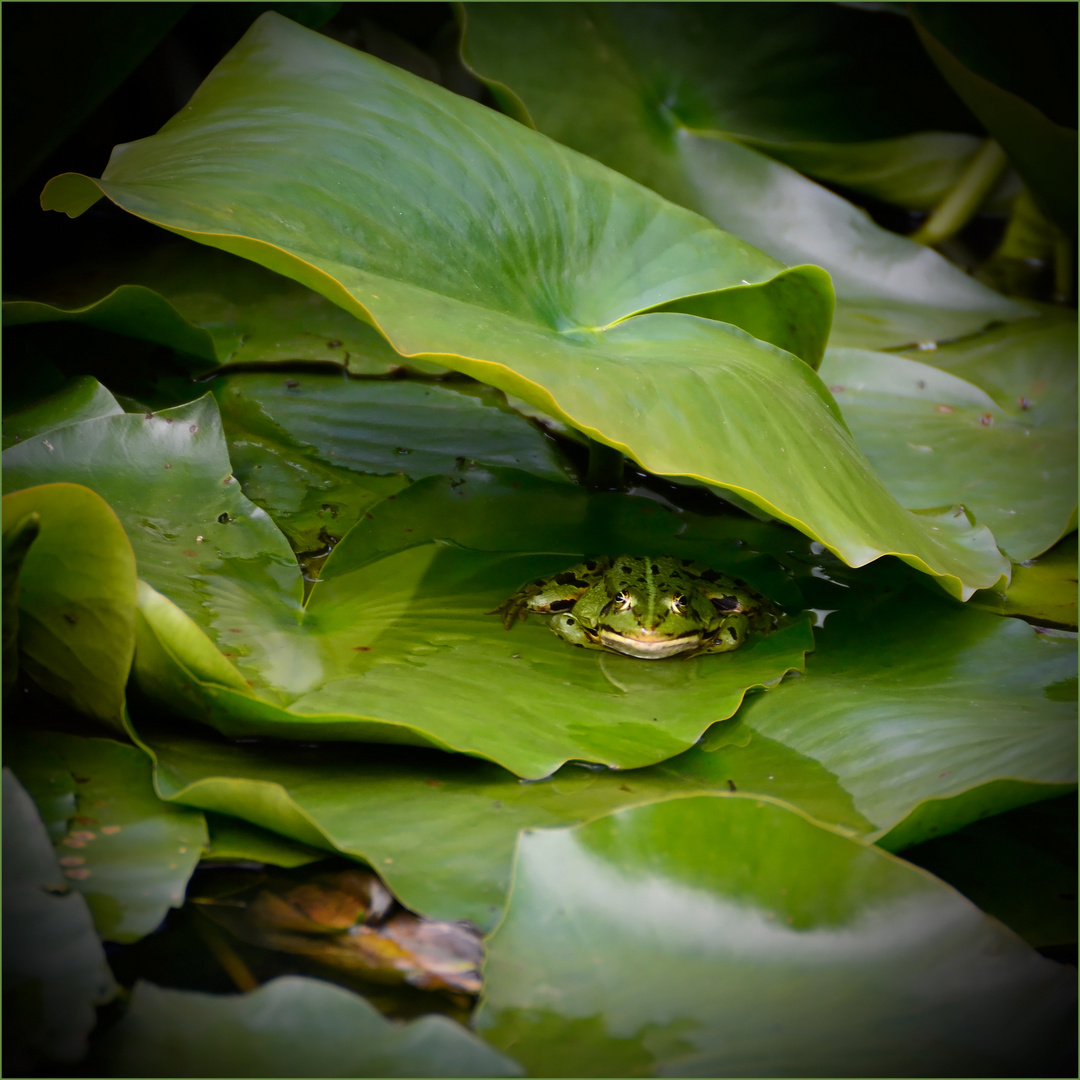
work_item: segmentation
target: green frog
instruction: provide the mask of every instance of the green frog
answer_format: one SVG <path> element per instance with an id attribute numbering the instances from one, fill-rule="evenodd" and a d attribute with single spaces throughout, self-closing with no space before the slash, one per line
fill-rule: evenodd
<path id="1" fill-rule="evenodd" d="M 557 574 L 528 583 L 487 614 L 501 614 L 506 630 L 529 612 L 551 616 L 550 627 L 555 634 L 574 645 L 624 654 L 635 658 L 652 659 L 729 652 L 742 646 L 751 631 L 767 632 L 776 626 L 776 611 L 766 599 L 744 585 L 701 563 L 669 556 L 651 557 L 625 555 L 588 560 Z"/>

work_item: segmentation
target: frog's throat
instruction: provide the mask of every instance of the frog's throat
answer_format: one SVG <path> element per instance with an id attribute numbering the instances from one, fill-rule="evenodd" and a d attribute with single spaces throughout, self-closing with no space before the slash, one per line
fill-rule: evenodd
<path id="1" fill-rule="evenodd" d="M 601 628 L 598 635 L 600 643 L 608 648 L 632 657 L 647 659 L 662 659 L 700 648 L 703 639 L 699 631 L 673 638 L 665 638 L 645 639 L 628 637 L 607 629 Z"/>

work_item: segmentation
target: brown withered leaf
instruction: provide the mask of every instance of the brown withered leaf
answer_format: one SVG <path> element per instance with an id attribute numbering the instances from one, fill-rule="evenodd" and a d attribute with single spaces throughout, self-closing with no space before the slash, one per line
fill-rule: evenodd
<path id="1" fill-rule="evenodd" d="M 479 969 L 484 952 L 479 931 L 469 923 L 428 920 L 400 907 L 375 873 L 359 867 L 312 872 L 306 867 L 290 871 L 252 871 L 248 886 L 241 886 L 243 872 L 235 871 L 228 891 L 210 884 L 189 898 L 208 916 L 240 940 L 259 947 L 301 955 L 343 973 L 382 983 L 406 983 L 418 988 L 476 994 L 481 988 Z"/>

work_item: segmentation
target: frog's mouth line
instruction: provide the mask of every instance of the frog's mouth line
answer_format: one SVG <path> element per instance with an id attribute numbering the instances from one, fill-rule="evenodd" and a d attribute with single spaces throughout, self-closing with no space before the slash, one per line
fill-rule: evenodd
<path id="1" fill-rule="evenodd" d="M 658 638 L 654 640 L 627 637 L 612 631 L 600 628 L 598 636 L 601 644 L 618 652 L 638 658 L 661 659 L 699 648 L 702 642 L 702 635 L 696 631 L 674 638 Z"/>

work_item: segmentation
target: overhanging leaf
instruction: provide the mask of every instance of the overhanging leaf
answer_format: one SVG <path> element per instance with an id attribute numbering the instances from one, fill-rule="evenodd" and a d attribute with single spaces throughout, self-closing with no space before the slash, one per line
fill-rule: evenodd
<path id="1" fill-rule="evenodd" d="M 679 168 L 671 140 L 675 128 L 708 129 L 729 134 L 809 174 L 911 208 L 930 208 L 942 197 L 978 144 L 975 121 L 958 103 L 923 52 L 908 21 L 893 14 L 834 5 L 785 4 L 764 9 L 748 5 L 634 4 L 517 5 L 499 3 L 468 6 L 462 54 L 508 112 L 578 150 L 592 154 L 630 176 L 647 169 L 643 182 L 681 203 Z"/>
<path id="2" fill-rule="evenodd" d="M 992 321 L 1024 318 L 1031 310 L 989 291 L 929 249 L 880 228 L 861 210 L 797 173 L 797 168 L 885 199 L 896 197 L 906 206 L 934 205 L 964 167 L 961 157 L 977 151 L 964 137 L 934 131 L 904 135 L 903 113 L 910 115 L 912 86 L 925 87 L 911 72 L 925 58 L 913 55 L 900 79 L 902 98 L 881 72 L 894 62 L 909 24 L 890 15 L 871 16 L 888 45 L 879 53 L 863 39 L 854 47 L 844 35 L 867 30 L 867 15 L 819 5 L 773 7 L 676 5 L 524 5 L 484 3 L 469 7 L 463 53 L 511 114 L 697 212 L 788 264 L 816 263 L 830 272 L 838 299 L 831 344 L 874 349 L 951 338 L 977 331 Z M 880 139 L 884 142 L 825 142 L 816 140 Z"/>
<path id="3" fill-rule="evenodd" d="M 3 502 L 4 531 L 24 529 L 29 514 L 38 516 L 38 535 L 23 560 L 18 578 L 18 644 L 21 667 L 50 693 L 88 715 L 121 730 L 126 684 L 135 644 L 135 559 L 122 525 L 109 505 L 93 491 L 74 483 L 50 483 L 5 495 Z M 45 454 L 53 453 L 53 444 L 43 439 L 40 446 Z"/>
<path id="4" fill-rule="evenodd" d="M 1006 568 L 990 547 L 977 551 L 903 513 L 865 467 L 823 387 L 805 363 L 724 323 L 682 315 L 638 314 L 691 297 L 718 319 L 747 310 L 751 332 L 797 349 L 813 364 L 824 340 L 829 285 L 816 267 L 791 270 L 597 165 L 463 99 L 268 14 L 259 20 L 177 119 L 152 138 L 120 148 L 101 182 L 69 173 L 49 183 L 42 205 L 77 215 L 104 193 L 130 211 L 203 242 L 244 255 L 316 288 L 384 333 L 399 353 L 441 358 L 636 458 L 650 472 L 687 476 L 726 487 L 858 563 L 897 551 L 959 594 L 991 584 Z M 739 295 L 739 289 L 757 290 L 763 301 L 747 305 Z M 341 192 L 355 189 L 364 196 L 341 202 Z M 244 175 L 242 199 L 232 178 Z"/>
<path id="5" fill-rule="evenodd" d="M 59 862 L 68 885 L 85 896 L 100 936 L 108 941 L 132 942 L 150 933 L 161 923 L 170 908 L 183 903 L 184 888 L 206 844 L 206 827 L 201 813 L 163 802 L 155 795 L 145 754 L 138 748 L 104 739 L 89 739 L 49 732 L 18 732 L 5 741 L 5 756 L 44 816 L 59 809 L 61 814 L 44 822 L 54 838 Z M 70 810 L 56 803 L 55 790 L 68 784 L 76 797 Z"/>
<path id="6" fill-rule="evenodd" d="M 662 1075 L 945 1075 L 1068 1070 L 1073 1047 L 1074 979 L 946 886 L 879 851 L 821 829 L 788 810 L 751 799 L 695 797 L 628 810 L 575 829 L 539 832 L 521 837 L 508 915 L 489 941 L 485 997 L 478 1023 L 486 1038 L 511 1052 L 536 1076 Z"/>

